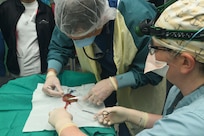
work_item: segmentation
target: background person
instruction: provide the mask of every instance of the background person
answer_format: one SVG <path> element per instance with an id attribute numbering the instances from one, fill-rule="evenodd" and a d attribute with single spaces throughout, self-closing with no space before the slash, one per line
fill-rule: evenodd
<path id="1" fill-rule="evenodd" d="M 165 98 L 165 78 L 162 82 L 162 77 L 156 74 L 151 72 L 144 74 L 144 70 L 145 60 L 148 53 L 147 45 L 149 44 L 150 38 L 149 36 L 138 37 L 135 33 L 135 28 L 139 23 L 145 19 L 151 19 L 155 17 L 156 11 L 154 5 L 146 1 L 124 0 L 120 0 L 118 4 L 116 0 L 61 0 L 56 2 L 55 9 L 56 25 L 49 48 L 48 61 L 48 71 L 46 81 L 43 87 L 43 91 L 47 94 L 53 96 L 62 96 L 63 94 L 57 75 L 67 63 L 69 57 L 75 57 L 75 47 L 82 70 L 88 72 L 94 73 L 95 76 L 98 82 L 90 91 L 86 98 L 91 102 L 100 105 L 104 100 L 105 106 L 112 106 L 116 104 L 115 94 L 117 89 L 117 101 L 119 105 L 135 109 L 139 109 L 154 113 L 161 114 Z M 134 134 L 142 129 L 128 122 L 128 127 L 131 133 Z M 120 126 L 121 133 L 125 131 L 126 125 L 122 124 L 123 131 Z M 121 135 L 129 136 L 126 133 Z M 53 90 L 56 87 L 58 91 Z"/>
<path id="2" fill-rule="evenodd" d="M 104 110 L 110 114 L 104 114 L 103 118 L 98 118 L 101 123 L 108 125 L 128 121 L 143 127 L 148 128 L 136 135 L 139 136 L 150 136 L 154 135 L 156 136 L 160 135 L 165 136 L 169 135 L 178 136 L 184 135 L 185 136 L 204 136 L 204 106 L 203 108 L 204 100 L 204 48 L 203 44 L 204 18 L 204 0 L 179 0 L 170 6 L 164 11 L 156 22 L 155 26 L 157 30 L 160 28 L 175 31 L 172 39 L 169 34 L 165 39 L 157 36 L 153 37 L 153 42 L 150 48 L 151 55 L 149 55 L 146 61 L 150 61 L 149 56 L 154 58 L 161 63 L 165 63 L 168 67 L 166 76 L 169 81 L 174 84 L 169 93 L 165 105 L 163 115 L 153 114 L 137 110 L 117 106 L 106 108 L 99 112 L 95 117 L 102 115 Z M 79 136 L 84 135 L 72 122 L 72 116 L 67 111 L 62 108 L 51 111 L 49 121 L 54 126 L 55 126 L 61 136 L 68 136 L 72 130 Z M 181 32 L 184 36 L 180 37 Z M 162 36 L 161 32 L 159 36 Z"/>
<path id="3" fill-rule="evenodd" d="M 54 19 L 54 15 L 51 8 L 47 5 L 41 2 L 41 0 L 7 0 L 0 5 L 0 26 L 5 41 L 8 48 L 8 50 L 6 62 L 9 73 L 14 77 L 25 76 L 42 73 L 46 72 L 47 66 L 47 58 L 48 48 L 51 37 L 55 24 Z"/>
<path id="4" fill-rule="evenodd" d="M 1 31 L 0 32 L 0 77 L 4 77 L 6 74 L 6 70 L 4 62 L 5 54 L 5 46 L 3 38 Z"/>

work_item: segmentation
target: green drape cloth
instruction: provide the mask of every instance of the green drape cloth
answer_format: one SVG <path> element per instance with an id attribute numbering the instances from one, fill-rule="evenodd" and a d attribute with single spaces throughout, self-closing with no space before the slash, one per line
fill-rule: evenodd
<path id="1" fill-rule="evenodd" d="M 0 89 L 0 135 L 3 136 L 57 136 L 57 135 L 56 131 L 48 131 L 30 132 L 24 133 L 22 132 L 23 128 L 32 108 L 32 98 L 33 92 L 36 88 L 38 83 L 44 83 L 45 81 L 45 75 L 39 75 L 41 74 L 37 75 L 34 75 L 26 77 L 24 77 L 9 81 L 7 84 L 3 85 Z M 73 87 L 71 86 L 79 86 L 83 84 L 93 83 L 97 82 L 94 75 L 90 73 L 86 73 L 70 71 L 65 71 L 58 76 L 60 80 L 62 85 Z M 82 127 L 84 128 L 79 128 L 89 136 L 116 136 L 115 132 L 113 128 L 109 128 L 89 127 Z"/>

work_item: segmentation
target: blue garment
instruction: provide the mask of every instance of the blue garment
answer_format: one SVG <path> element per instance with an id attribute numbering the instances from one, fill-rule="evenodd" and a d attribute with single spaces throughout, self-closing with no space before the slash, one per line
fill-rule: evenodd
<path id="1" fill-rule="evenodd" d="M 0 33 L 0 76 L 5 76 L 6 72 L 6 70 L 4 62 L 5 50 L 5 46 L 3 37 L 1 31 Z"/>
<path id="2" fill-rule="evenodd" d="M 50 5 L 50 0 L 40 0 L 43 2 L 48 5 Z"/>
<path id="3" fill-rule="evenodd" d="M 170 91 L 164 108 L 163 118 L 155 123 L 155 124 L 152 129 L 147 129 L 138 134 L 137 136 L 204 136 L 204 90 L 204 86 L 202 86 L 190 94 L 186 96 L 185 96 L 179 101 L 172 114 L 166 115 L 167 110 L 172 103 L 175 98 L 180 90 L 175 86 L 173 86 Z"/>

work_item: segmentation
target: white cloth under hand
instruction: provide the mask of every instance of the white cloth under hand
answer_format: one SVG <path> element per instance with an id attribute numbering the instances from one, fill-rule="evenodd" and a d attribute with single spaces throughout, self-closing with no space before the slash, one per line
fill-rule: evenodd
<path id="1" fill-rule="evenodd" d="M 44 94 L 42 90 L 43 84 L 39 83 L 36 89 L 33 94 L 32 105 L 32 109 L 23 129 L 23 132 L 41 131 L 46 130 L 56 130 L 48 123 L 49 113 L 49 112 L 53 110 L 54 108 L 63 107 L 65 106 L 65 102 L 61 98 L 51 97 Z M 72 104 L 68 105 L 67 109 L 73 116 L 73 122 L 79 127 L 103 127 L 105 126 L 100 125 L 97 120 L 94 120 L 94 114 L 92 114 L 105 107 L 103 103 L 101 106 L 96 106 L 92 104 L 82 100 L 77 101 L 79 102 L 70 103 Z M 63 90 L 70 90 L 68 89 L 74 90 L 71 95 L 79 96 L 83 96 L 87 94 L 90 89 L 95 85 L 93 84 L 88 84 L 84 85 L 75 87 L 69 87 L 63 86 Z"/>

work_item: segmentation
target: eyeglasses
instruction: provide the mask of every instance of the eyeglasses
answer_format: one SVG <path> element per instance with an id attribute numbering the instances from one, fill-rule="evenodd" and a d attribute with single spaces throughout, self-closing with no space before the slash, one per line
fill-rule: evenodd
<path id="1" fill-rule="evenodd" d="M 148 46 L 150 54 L 153 55 L 156 51 L 157 50 L 167 51 L 171 51 L 173 50 L 165 47 L 159 46 L 150 45 Z"/>

